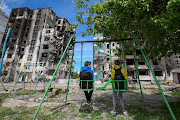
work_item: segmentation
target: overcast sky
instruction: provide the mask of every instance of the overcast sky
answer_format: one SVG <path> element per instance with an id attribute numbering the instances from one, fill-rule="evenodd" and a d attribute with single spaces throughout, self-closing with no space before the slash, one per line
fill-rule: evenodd
<path id="1" fill-rule="evenodd" d="M 4 11 L 8 17 L 10 14 L 12 9 L 15 8 L 27 7 L 31 9 L 44 8 L 52 8 L 52 9 L 56 14 L 56 15 L 60 17 L 67 18 L 67 19 L 70 23 L 71 24 L 79 22 L 76 19 L 76 13 L 75 4 L 71 1 L 73 0 L 4 0 L 4 3 L 2 7 L 2 11 Z M 84 46 L 83 51 L 83 63 L 87 60 L 92 62 L 93 57 L 93 53 L 92 49 L 93 47 L 92 43 L 87 43 L 82 46 Z M 80 45 L 79 43 L 75 45 L 75 52 L 74 59 L 76 62 L 75 66 L 75 70 L 78 71 L 80 70 L 80 59 L 81 47 L 81 43 Z M 83 26 L 79 26 L 76 30 L 76 41 L 91 40 L 93 40 L 93 36 L 89 36 L 85 37 L 84 38 L 79 35 L 79 33 L 85 31 L 86 28 Z"/>

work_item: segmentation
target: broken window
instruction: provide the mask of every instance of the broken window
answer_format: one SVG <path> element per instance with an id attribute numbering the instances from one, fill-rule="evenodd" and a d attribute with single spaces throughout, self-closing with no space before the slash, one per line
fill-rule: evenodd
<path id="1" fill-rule="evenodd" d="M 109 58 L 107 58 L 107 61 L 109 61 Z"/>
<path id="2" fill-rule="evenodd" d="M 112 46 L 115 46 L 115 43 L 112 43 Z"/>
<path id="3" fill-rule="evenodd" d="M 60 21 L 59 19 L 58 24 L 61 24 L 61 20 Z"/>
<path id="4" fill-rule="evenodd" d="M 8 49 L 10 50 L 14 50 L 14 46 L 13 46 Z"/>
<path id="5" fill-rule="evenodd" d="M 133 55 L 132 50 L 131 49 L 129 53 L 128 51 L 126 55 Z"/>
<path id="6" fill-rule="evenodd" d="M 140 50 L 136 50 L 136 55 L 141 55 L 141 51 Z"/>
<path id="7" fill-rule="evenodd" d="M 145 62 L 141 62 L 143 61 L 139 62 L 138 61 L 138 65 L 145 65 Z"/>
<path id="8" fill-rule="evenodd" d="M 39 25 L 40 21 L 41 20 L 36 20 L 35 25 Z"/>
<path id="9" fill-rule="evenodd" d="M 44 49 L 48 49 L 48 45 L 44 45 L 43 48 Z"/>
<path id="10" fill-rule="evenodd" d="M 12 42 L 15 43 L 16 41 L 16 39 L 12 39 Z"/>
<path id="11" fill-rule="evenodd" d="M 154 71 L 156 77 L 157 76 L 163 76 L 163 75 L 162 71 Z"/>
<path id="12" fill-rule="evenodd" d="M 159 65 L 158 61 L 153 60 L 153 65 Z"/>
<path id="13" fill-rule="evenodd" d="M 28 18 L 32 18 L 32 14 L 28 16 L 30 17 Z"/>
<path id="14" fill-rule="evenodd" d="M 132 59 L 127 59 L 127 65 L 134 65 L 134 60 Z"/>
<path id="15" fill-rule="evenodd" d="M 46 36 L 44 40 L 45 41 L 47 41 L 51 38 Z"/>
<path id="16" fill-rule="evenodd" d="M 17 19 L 17 22 L 20 23 L 23 21 L 21 19 Z"/>
<path id="17" fill-rule="evenodd" d="M 109 44 L 107 44 L 107 49 L 109 49 Z"/>
<path id="18" fill-rule="evenodd" d="M 42 53 L 42 57 L 47 57 L 48 55 L 48 53 Z"/>
<path id="19" fill-rule="evenodd" d="M 19 29 L 20 28 L 19 25 L 16 25 L 16 29 Z"/>
<path id="20" fill-rule="evenodd" d="M 19 14 L 19 16 L 23 16 L 24 15 L 24 11 L 20 11 Z"/>
<path id="21" fill-rule="evenodd" d="M 7 57 L 7 58 L 11 58 L 12 56 L 12 54 L 8 54 Z"/>
<path id="22" fill-rule="evenodd" d="M 17 36 L 18 34 L 18 32 L 16 30 L 14 33 L 14 36 Z"/>
<path id="23" fill-rule="evenodd" d="M 48 30 L 47 29 L 46 33 L 50 33 L 52 31 Z"/>
<path id="24" fill-rule="evenodd" d="M 28 37 L 28 33 L 27 34 L 26 32 L 25 37 Z"/>
<path id="25" fill-rule="evenodd" d="M 23 55 L 20 55 L 20 59 L 22 59 Z"/>
<path id="26" fill-rule="evenodd" d="M 24 51 L 24 48 L 21 48 L 21 51 Z"/>
<path id="27" fill-rule="evenodd" d="M 148 75 L 148 70 L 142 71 L 140 69 L 139 74 L 140 75 Z"/>

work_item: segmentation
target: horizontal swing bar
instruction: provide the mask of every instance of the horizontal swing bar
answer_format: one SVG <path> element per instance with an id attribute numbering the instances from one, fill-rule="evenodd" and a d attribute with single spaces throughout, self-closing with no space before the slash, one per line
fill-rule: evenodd
<path id="1" fill-rule="evenodd" d="M 95 42 L 112 42 L 121 41 L 132 40 L 134 39 L 129 38 L 127 39 L 122 39 L 110 40 L 97 41 L 74 41 L 71 43 L 82 43 Z"/>

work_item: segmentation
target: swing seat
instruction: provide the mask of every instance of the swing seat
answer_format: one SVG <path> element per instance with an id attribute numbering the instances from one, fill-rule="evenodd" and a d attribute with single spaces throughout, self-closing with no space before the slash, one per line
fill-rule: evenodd
<path id="1" fill-rule="evenodd" d="M 79 82 L 80 89 L 79 90 L 85 91 L 89 91 L 94 90 L 94 80 L 77 80 L 81 82 Z"/>
<path id="2" fill-rule="evenodd" d="M 113 80 L 112 83 L 112 90 L 115 91 L 128 91 L 128 87 L 127 80 Z M 115 85 L 115 89 L 114 86 L 113 85 Z"/>

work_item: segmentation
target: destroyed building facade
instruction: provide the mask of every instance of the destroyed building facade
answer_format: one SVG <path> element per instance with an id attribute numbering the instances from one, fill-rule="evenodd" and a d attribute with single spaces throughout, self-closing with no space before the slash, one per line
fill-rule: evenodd
<path id="1" fill-rule="evenodd" d="M 117 51 L 114 51 L 114 50 L 119 48 L 119 49 L 123 48 L 120 46 L 115 42 L 111 42 L 111 44 L 107 43 L 105 43 L 100 46 L 99 46 L 95 44 L 94 47 L 94 53 L 95 51 L 94 58 L 94 67 L 95 65 L 94 74 L 94 79 L 101 79 L 107 81 L 110 77 L 111 73 L 110 54 L 110 49 L 109 49 L 111 46 L 112 65 L 114 65 L 114 61 L 118 59 L 119 60 L 123 63 L 123 58 L 116 55 Z M 180 82 L 180 55 L 173 55 L 173 56 L 166 58 L 162 58 L 161 61 L 156 61 L 152 59 L 149 59 L 149 62 L 155 74 L 155 75 L 160 82 L 171 82 L 179 84 Z M 150 71 L 150 70 L 147 65 L 147 64 L 143 58 L 139 57 L 141 54 L 141 52 L 139 48 L 138 47 L 135 51 L 135 54 L 139 72 L 139 77 L 142 82 L 155 82 L 154 78 Z M 137 75 L 134 61 L 134 57 L 132 51 L 130 52 L 132 53 L 125 55 L 126 67 L 127 74 L 130 81 L 137 81 Z M 103 36 L 100 34 L 96 34 L 94 38 L 94 40 L 103 40 Z M 144 47 L 144 43 L 140 41 L 139 42 L 142 48 Z"/>
<path id="2" fill-rule="evenodd" d="M 4 58 L 4 65 L 3 69 L 5 77 L 4 80 L 11 81 L 15 80 L 18 76 L 19 73 L 23 74 L 24 71 L 26 74 L 26 81 L 34 81 L 38 76 L 39 72 L 41 72 L 41 78 L 43 73 L 46 80 L 50 80 L 64 51 L 68 42 L 69 42 L 70 38 L 75 35 L 75 29 L 68 31 L 65 30 L 70 23 L 68 22 L 66 18 L 62 18 L 57 16 L 56 15 L 51 8 L 37 9 L 31 10 L 26 7 L 24 8 L 20 8 L 12 9 L 8 23 L 6 29 L 6 34 L 10 26 L 12 29 L 9 38 Z M 70 64 L 69 63 L 70 57 L 72 53 L 72 46 L 70 45 L 67 51 L 64 56 L 59 68 L 56 74 L 54 79 L 64 79 L 68 76 Z M 22 79 L 22 75 L 20 75 L 20 79 Z"/>

